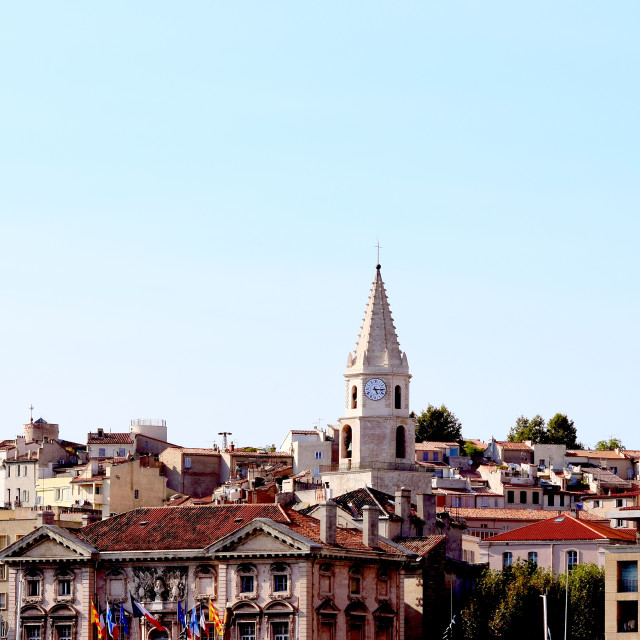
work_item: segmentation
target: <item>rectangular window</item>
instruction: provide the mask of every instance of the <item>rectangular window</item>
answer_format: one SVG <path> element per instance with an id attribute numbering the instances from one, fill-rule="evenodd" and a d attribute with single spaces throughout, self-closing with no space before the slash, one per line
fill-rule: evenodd
<path id="1" fill-rule="evenodd" d="M 273 640 L 289 640 L 289 622 L 274 622 L 272 626 L 273 634 Z"/>
<path id="2" fill-rule="evenodd" d="M 428 461 L 429 457 L 428 453 L 429 452 L 425 451 L 423 453 L 423 461 Z"/>
<path id="3" fill-rule="evenodd" d="M 600 506 L 600 500 L 593 500 L 593 508 L 599 508 Z"/>
<path id="4" fill-rule="evenodd" d="M 618 509 L 619 508 L 624 506 L 624 500 L 620 498 L 618 498 L 617 500 L 616 498 L 615 505 Z"/>
<path id="5" fill-rule="evenodd" d="M 184 462 L 184 468 L 187 469 L 191 468 L 191 458 L 189 457 L 185 457 Z"/>
<path id="6" fill-rule="evenodd" d="M 319 476 L 320 474 L 320 467 L 315 467 L 314 470 L 314 474 L 315 476 Z"/>
<path id="7" fill-rule="evenodd" d="M 535 504 L 539 504 L 539 493 L 536 491 L 535 490 L 532 494 L 532 503 Z"/>
<path id="8" fill-rule="evenodd" d="M 512 565 L 512 553 L 510 552 L 505 552 L 501 555 L 503 555 L 503 568 L 507 567 Z"/>
<path id="9" fill-rule="evenodd" d="M 630 601 L 617 601 L 617 628 L 618 632 L 629 632 L 637 634 L 638 628 L 638 600 L 634 600 Z"/>
<path id="10" fill-rule="evenodd" d="M 71 596 L 71 579 L 58 579 L 58 596 Z"/>
<path id="11" fill-rule="evenodd" d="M 578 552 L 574 550 L 567 551 L 567 569 L 570 573 L 578 564 Z"/>
<path id="12" fill-rule="evenodd" d="M 316 451 L 315 454 L 315 458 L 318 459 L 322 459 L 322 451 Z"/>
<path id="13" fill-rule="evenodd" d="M 27 490 L 23 490 L 22 495 L 22 501 L 25 503 L 29 501 L 29 493 Z"/>
<path id="14" fill-rule="evenodd" d="M 618 561 L 617 565 L 618 581 L 618 592 L 638 592 L 638 565 L 637 561 Z"/>
<path id="15" fill-rule="evenodd" d="M 538 556 L 537 552 L 528 552 L 528 561 L 533 564 L 537 565 L 538 560 Z"/>
<path id="16" fill-rule="evenodd" d="M 240 578 L 240 591 L 243 593 L 252 593 L 254 590 L 254 577 L 250 575 L 241 575 Z"/>
<path id="17" fill-rule="evenodd" d="M 564 506 L 565 504 L 565 498 L 564 494 L 560 494 L 559 497 L 559 506 Z"/>
<path id="18" fill-rule="evenodd" d="M 525 491 L 520 491 L 520 503 L 522 504 L 526 504 L 527 502 L 527 492 Z"/>
<path id="19" fill-rule="evenodd" d="M 121 457 L 125 457 L 126 455 L 126 449 L 124 448 L 120 448 L 119 451 L 119 456 Z"/>
<path id="20" fill-rule="evenodd" d="M 288 589 L 288 575 L 274 575 L 274 592 L 286 592 Z"/>
<path id="21" fill-rule="evenodd" d="M 360 590 L 361 580 L 359 576 L 353 575 L 351 577 L 350 575 L 349 590 L 350 594 L 356 595 L 360 594 Z"/>
<path id="22" fill-rule="evenodd" d="M 612 473 L 617 475 L 618 471 L 618 468 L 615 466 L 610 467 L 610 469 Z"/>
<path id="23" fill-rule="evenodd" d="M 554 506 L 555 504 L 555 498 L 554 494 L 549 494 L 548 497 L 548 506 Z"/>
<path id="24" fill-rule="evenodd" d="M 23 468 L 23 474 L 26 478 L 28 474 L 27 469 L 28 471 L 28 467 L 25 465 Z"/>
<path id="25" fill-rule="evenodd" d="M 481 500 L 481 506 L 484 507 L 489 507 L 489 498 L 487 497 L 482 497 Z"/>
<path id="26" fill-rule="evenodd" d="M 99 457 L 106 457 L 106 449 L 104 448 L 99 448 Z"/>
<path id="27" fill-rule="evenodd" d="M 17 465 L 17 476 L 20 477 L 21 473 L 20 465 Z"/>
<path id="28" fill-rule="evenodd" d="M 433 452 L 433 460 L 434 462 L 438 462 L 439 460 L 439 453 L 437 452 Z"/>
<path id="29" fill-rule="evenodd" d="M 100 486 L 96 486 L 95 490 L 95 494 L 98 495 L 101 493 L 101 488 Z"/>
<path id="30" fill-rule="evenodd" d="M 2 564 L 0 564 L 0 581 L 6 581 L 7 579 L 7 572 L 6 565 Z"/>
<path id="31" fill-rule="evenodd" d="M 0 549 L 7 547 L 9 543 L 9 539 L 8 535 L 0 535 Z"/>
<path id="32" fill-rule="evenodd" d="M 0 610 L 5 610 L 7 607 L 7 594 L 5 593 L 0 593 Z"/>
<path id="33" fill-rule="evenodd" d="M 136 489 L 134 491 L 134 499 L 139 499 L 139 491 L 140 490 Z"/>
<path id="34" fill-rule="evenodd" d="M 35 597 L 40 595 L 40 579 L 27 579 L 27 595 L 31 597 Z"/>
<path id="35" fill-rule="evenodd" d="M 57 640 L 72 640 L 72 625 L 68 624 L 64 624 L 55 626 L 57 636 Z"/>
<path id="36" fill-rule="evenodd" d="M 514 492 L 515 491 L 510 490 L 508 491 L 507 492 L 507 501 L 509 504 L 513 504 L 515 499 Z"/>
<path id="37" fill-rule="evenodd" d="M 255 640 L 255 622 L 243 622 L 238 624 L 238 633 L 240 640 Z"/>
<path id="38" fill-rule="evenodd" d="M 449 455 L 453 457 L 454 456 L 458 456 L 458 448 L 453 448 L 453 446 L 450 450 L 450 451 Z"/>
<path id="39" fill-rule="evenodd" d="M 38 625 L 29 625 L 25 627 L 27 640 L 41 640 L 41 627 Z"/>
<path id="40" fill-rule="evenodd" d="M 453 497 L 452 500 L 452 506 L 455 507 L 460 507 L 461 505 L 461 498 L 459 497 Z"/>

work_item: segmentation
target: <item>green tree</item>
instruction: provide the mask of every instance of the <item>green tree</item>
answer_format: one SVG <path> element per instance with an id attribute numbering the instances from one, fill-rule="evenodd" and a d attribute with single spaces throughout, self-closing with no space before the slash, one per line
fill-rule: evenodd
<path id="1" fill-rule="evenodd" d="M 598 441 L 595 448 L 602 451 L 606 450 L 625 449 L 625 448 L 620 439 L 611 437 L 610 439 Z"/>
<path id="2" fill-rule="evenodd" d="M 462 442 L 462 424 L 455 415 L 443 403 L 439 408 L 429 404 L 427 410 L 422 412 L 419 416 L 412 415 L 416 420 L 416 442 L 432 441 L 445 442 Z"/>
<path id="3" fill-rule="evenodd" d="M 566 414 L 557 413 L 547 422 L 547 442 L 551 444 L 562 444 L 566 445 L 567 449 L 576 449 L 581 447 L 577 440 L 577 431 L 572 420 L 569 420 Z"/>
<path id="4" fill-rule="evenodd" d="M 545 420 L 538 414 L 530 419 L 522 415 L 516 420 L 516 424 L 511 427 L 508 436 L 508 440 L 512 442 L 523 442 L 530 439 L 533 443 L 545 443 L 547 438 L 547 432 L 545 426 Z"/>
<path id="5" fill-rule="evenodd" d="M 476 446 L 470 441 L 466 441 L 463 447 L 463 451 L 464 455 L 471 458 L 473 463 L 476 464 L 483 458 L 484 454 L 484 450 Z"/>
<path id="6" fill-rule="evenodd" d="M 584 640 L 602 640 L 604 635 L 605 599 L 604 568 L 600 568 L 592 563 L 578 565 L 569 575 L 569 606 L 568 610 L 569 626 L 571 633 L 570 638 Z"/>

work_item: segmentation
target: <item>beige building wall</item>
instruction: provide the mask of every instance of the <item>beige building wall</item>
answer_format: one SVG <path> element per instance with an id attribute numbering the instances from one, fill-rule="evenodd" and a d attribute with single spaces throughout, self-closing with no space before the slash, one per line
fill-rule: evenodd
<path id="1" fill-rule="evenodd" d="M 638 624 L 639 593 L 637 576 L 640 557 L 640 546 L 636 545 L 625 547 L 611 546 L 606 549 L 604 562 L 605 570 L 605 640 L 630 640 L 640 637 L 640 628 Z M 635 570 L 635 585 L 633 580 L 623 580 L 623 570 L 625 566 Z"/>
<path id="2" fill-rule="evenodd" d="M 166 493 L 166 478 L 161 474 L 161 467 L 144 467 L 140 465 L 138 460 L 112 466 L 107 468 L 104 486 L 104 493 L 103 516 L 107 516 L 113 513 L 120 513 L 140 507 L 150 507 L 163 506 Z"/>

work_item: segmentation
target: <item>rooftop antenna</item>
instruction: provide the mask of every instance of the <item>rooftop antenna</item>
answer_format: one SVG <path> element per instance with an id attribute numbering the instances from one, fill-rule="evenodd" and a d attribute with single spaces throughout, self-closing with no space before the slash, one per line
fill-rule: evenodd
<path id="1" fill-rule="evenodd" d="M 228 432 L 224 431 L 226 432 L 220 432 L 217 434 L 222 436 L 222 449 L 226 451 L 228 447 L 227 442 L 227 436 L 232 435 L 232 432 Z"/>

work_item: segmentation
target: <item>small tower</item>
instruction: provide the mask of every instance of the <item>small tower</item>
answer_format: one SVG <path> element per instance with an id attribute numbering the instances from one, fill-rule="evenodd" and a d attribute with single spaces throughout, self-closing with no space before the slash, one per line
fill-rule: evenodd
<path id="1" fill-rule="evenodd" d="M 340 419 L 339 455 L 341 468 L 395 468 L 399 465 L 413 464 L 415 460 L 415 431 L 413 419 L 409 418 L 409 385 L 411 377 L 406 355 L 400 348 L 381 273 L 381 267 L 378 263 L 355 351 L 348 355 L 345 377 L 346 385 L 345 417 Z"/>

